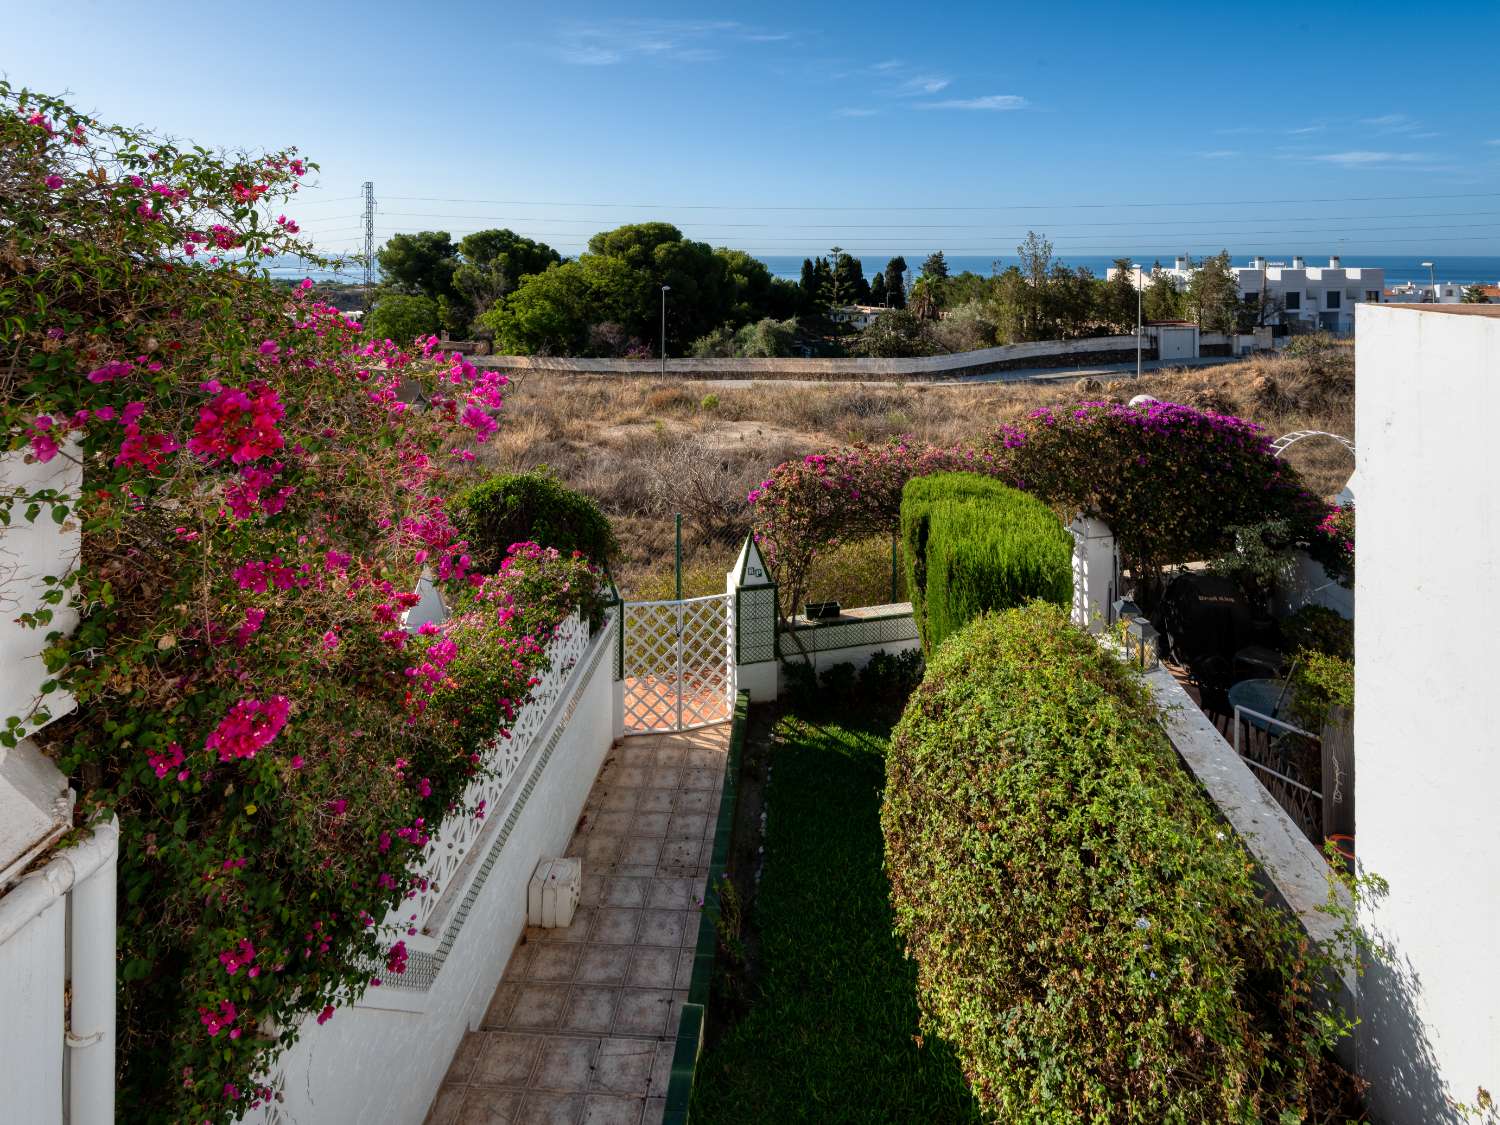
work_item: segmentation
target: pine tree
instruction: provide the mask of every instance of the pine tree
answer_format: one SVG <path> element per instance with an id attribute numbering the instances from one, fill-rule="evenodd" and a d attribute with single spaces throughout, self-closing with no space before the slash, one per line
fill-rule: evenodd
<path id="1" fill-rule="evenodd" d="M 801 267 L 800 286 L 804 293 L 810 296 L 816 296 L 816 277 L 813 262 L 805 257 Z"/>
<path id="2" fill-rule="evenodd" d="M 906 305 L 906 296 L 903 276 L 907 269 L 907 264 L 903 256 L 895 256 L 888 261 L 884 269 L 886 297 L 886 303 L 889 308 L 904 309 Z"/>
<path id="3" fill-rule="evenodd" d="M 870 304 L 878 306 L 887 306 L 887 295 L 884 272 L 876 272 L 870 286 Z"/>
<path id="4" fill-rule="evenodd" d="M 937 279 L 946 279 L 951 275 L 943 250 L 938 250 L 929 255 L 924 261 L 921 268 L 921 276 Z"/>

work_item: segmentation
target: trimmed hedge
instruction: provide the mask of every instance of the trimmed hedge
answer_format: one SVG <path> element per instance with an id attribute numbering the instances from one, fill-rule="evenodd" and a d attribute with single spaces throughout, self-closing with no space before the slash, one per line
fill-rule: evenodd
<path id="1" fill-rule="evenodd" d="M 1037 604 L 976 620 L 940 648 L 893 735 L 882 815 L 887 870 L 898 931 L 915 961 L 925 1028 L 952 1044 L 987 1115 L 1004 1122 L 1233 1122 L 1297 1120 L 1321 1087 L 1322 1052 L 1349 1029 L 1315 987 L 1332 963 L 1308 943 L 1292 916 L 1263 902 L 1248 855 L 1222 825 L 1174 755 L 1143 686 L 1054 607 Z"/>
<path id="2" fill-rule="evenodd" d="M 901 527 L 907 573 L 907 586 L 917 624 L 928 654 L 978 613 L 1015 607 L 1036 598 L 1066 606 L 1071 601 L 1073 539 L 1054 513 L 1040 501 L 990 478 L 970 473 L 943 473 L 909 480 L 902 494 Z"/>
<path id="3" fill-rule="evenodd" d="M 495 475 L 465 490 L 450 502 L 450 516 L 468 541 L 478 571 L 496 569 L 512 543 L 528 541 L 555 548 L 565 556 L 575 551 L 596 564 L 605 565 L 619 546 L 608 519 L 593 499 L 570 489 L 544 471 Z"/>

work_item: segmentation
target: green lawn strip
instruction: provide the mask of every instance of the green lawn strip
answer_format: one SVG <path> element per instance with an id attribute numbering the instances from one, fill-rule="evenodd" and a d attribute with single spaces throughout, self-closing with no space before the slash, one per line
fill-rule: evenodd
<path id="1" fill-rule="evenodd" d="M 948 1046 L 929 1038 L 919 1047 L 914 965 L 904 959 L 892 929 L 879 818 L 888 730 L 785 718 L 772 754 L 764 872 L 754 910 L 761 941 L 761 992 L 746 1015 L 700 1061 L 691 1118 L 700 1125 L 808 1120 L 823 1122 L 966 1122 L 979 1120 L 975 1104 Z"/>

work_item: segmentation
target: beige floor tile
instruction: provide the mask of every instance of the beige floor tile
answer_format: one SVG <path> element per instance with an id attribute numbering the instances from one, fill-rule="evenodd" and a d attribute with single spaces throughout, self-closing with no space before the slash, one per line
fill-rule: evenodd
<path id="1" fill-rule="evenodd" d="M 568 986 L 561 984 L 524 983 L 518 992 L 507 1023 L 508 1027 L 519 1029 L 554 1029 L 559 1025 L 567 999 Z"/>
<path id="2" fill-rule="evenodd" d="M 641 1125 L 663 1125 L 665 1112 L 665 1099 L 661 1097 L 646 1098 Z"/>
<path id="3" fill-rule="evenodd" d="M 676 791 L 672 789 L 646 789 L 641 792 L 638 810 L 644 812 L 672 812 L 674 805 L 674 799 Z"/>
<path id="4" fill-rule="evenodd" d="M 627 989 L 622 990 L 617 1006 L 613 1031 L 616 1036 L 627 1035 L 657 1037 L 665 1034 L 666 1022 L 672 1004 L 672 991 L 668 989 Z"/>
<path id="5" fill-rule="evenodd" d="M 623 848 L 619 851 L 618 862 L 623 865 L 644 866 L 659 863 L 662 849 L 662 840 L 639 836 L 626 838 Z"/>
<path id="6" fill-rule="evenodd" d="M 600 802 L 600 808 L 607 811 L 618 810 L 630 810 L 636 808 L 641 796 L 641 789 L 612 784 L 606 789 Z"/>
<path id="7" fill-rule="evenodd" d="M 590 1094 L 585 1101 L 584 1125 L 640 1125 L 644 1106 L 644 1099 L 602 1094 Z"/>
<path id="8" fill-rule="evenodd" d="M 704 789 L 682 791 L 678 794 L 675 807 L 677 811 L 684 813 L 708 813 L 715 804 L 715 795 L 712 790 Z"/>
<path id="9" fill-rule="evenodd" d="M 533 1091 L 526 1095 L 515 1125 L 579 1125 L 582 1119 L 585 1098 L 581 1095 Z"/>
<path id="10" fill-rule="evenodd" d="M 582 875 L 580 890 L 580 905 L 586 907 L 599 906 L 606 878 L 602 873 L 593 872 Z"/>
<path id="11" fill-rule="evenodd" d="M 641 1097 L 645 1096 L 655 1049 L 655 1043 L 638 1039 L 611 1038 L 603 1040 L 596 1061 L 594 1083 L 596 1090 Z"/>
<path id="12" fill-rule="evenodd" d="M 538 945 L 527 966 L 526 977 L 527 981 L 565 982 L 571 980 L 577 965 L 581 944 L 573 943 L 552 942 Z"/>
<path id="13" fill-rule="evenodd" d="M 675 1039 L 669 1039 L 658 1044 L 655 1052 L 648 1091 L 648 1096 L 665 1098 L 670 1080 L 672 1062 L 675 1050 Z"/>
<path id="14" fill-rule="evenodd" d="M 615 770 L 609 780 L 614 787 L 641 788 L 646 786 L 648 773 L 655 767 L 637 766 L 622 766 Z"/>
<path id="15" fill-rule="evenodd" d="M 675 989 L 684 990 L 689 988 L 694 967 L 695 955 L 694 948 L 683 948 L 679 953 L 679 959 L 674 984 Z"/>
<path id="16" fill-rule="evenodd" d="M 687 921 L 690 916 L 687 911 L 647 910 L 642 913 L 639 934 L 637 940 L 640 945 L 670 947 L 674 949 L 682 945 Z"/>
<path id="17" fill-rule="evenodd" d="M 721 783 L 721 779 L 717 770 L 705 768 L 688 768 L 683 771 L 680 786 L 685 789 L 694 790 L 716 789 Z"/>
<path id="18" fill-rule="evenodd" d="M 465 1032 L 455 1052 L 454 1056 L 444 1080 L 446 1084 L 462 1085 L 467 1083 L 485 1044 L 485 1035 L 481 1032 Z"/>
<path id="19" fill-rule="evenodd" d="M 528 927 L 525 932 L 527 944 L 536 946 L 545 943 L 570 942 L 582 942 L 586 939 L 597 911 L 597 907 L 581 907 L 576 909 L 571 924 L 565 928 L 552 928 Z"/>
<path id="20" fill-rule="evenodd" d="M 694 904 L 693 889 L 693 880 L 683 877 L 668 877 L 652 879 L 645 906 L 655 909 L 684 909 Z"/>
<path id="21" fill-rule="evenodd" d="M 629 834 L 633 815 L 630 810 L 621 810 L 617 811 L 603 811 L 591 821 L 588 827 L 590 833 L 613 836 L 624 836 Z"/>
<path id="22" fill-rule="evenodd" d="M 630 946 L 589 945 L 584 949 L 575 977 L 575 984 L 622 984 L 628 971 L 631 954 Z"/>
<path id="23" fill-rule="evenodd" d="M 608 879 L 603 893 L 601 905 L 614 908 L 639 908 L 644 906 L 650 881 L 642 879 L 613 876 Z"/>
<path id="24" fill-rule="evenodd" d="M 567 1032 L 589 1032 L 603 1034 L 608 1033 L 611 1027 L 619 991 L 617 987 L 596 985 L 575 985 L 570 991 L 569 999 L 561 1024 L 561 1030 Z"/>
<path id="25" fill-rule="evenodd" d="M 702 843 L 698 838 L 691 840 L 666 840 L 660 851 L 658 866 L 663 869 L 676 869 L 664 873 L 681 877 L 689 873 L 682 869 L 699 867 Z"/>
<path id="26" fill-rule="evenodd" d="M 592 1079 L 594 1059 L 598 1051 L 600 1040 L 596 1038 L 564 1037 L 548 1037 L 541 1046 L 529 1085 L 533 1089 L 566 1092 L 582 1092 L 588 1090 Z"/>
<path id="27" fill-rule="evenodd" d="M 624 983 L 630 988 L 660 988 L 671 989 L 674 985 L 681 951 L 677 949 L 657 948 L 636 948 L 633 954 L 631 966 Z"/>
<path id="28" fill-rule="evenodd" d="M 467 1089 L 463 1084 L 444 1084 L 439 1090 L 425 1120 L 425 1125 L 455 1125 L 459 1116 Z"/>
<path id="29" fill-rule="evenodd" d="M 602 907 L 597 911 L 597 916 L 589 937 L 589 943 L 595 945 L 629 945 L 635 942 L 640 923 L 641 911 L 637 909 Z"/>
<path id="30" fill-rule="evenodd" d="M 666 835 L 672 814 L 663 812 L 638 812 L 635 816 L 629 831 L 629 835 L 636 836 L 661 837 Z"/>
<path id="31" fill-rule="evenodd" d="M 467 1092 L 456 1125 L 515 1125 L 520 1119 L 520 1108 L 525 1095 L 522 1091 L 490 1089 L 471 1087 Z"/>
<path id="32" fill-rule="evenodd" d="M 543 1038 L 534 1034 L 520 1034 L 508 1032 L 487 1033 L 486 1041 L 470 1080 L 475 1085 L 524 1086 L 528 1080 Z"/>
<path id="33" fill-rule="evenodd" d="M 674 746 L 664 746 L 655 752 L 654 764 L 661 767 L 680 768 L 685 764 L 688 752 L 686 747 L 672 745 Z"/>
<path id="34" fill-rule="evenodd" d="M 648 779 L 649 787 L 668 790 L 678 788 L 681 782 L 682 770 L 676 767 L 666 766 L 658 766 L 651 770 Z"/>
<path id="35" fill-rule="evenodd" d="M 482 1021 L 483 1026 L 489 1028 L 498 1028 L 506 1025 L 517 994 L 521 986 L 518 982 L 503 979 L 496 989 Z"/>
<path id="36" fill-rule="evenodd" d="M 591 833 L 583 839 L 582 857 L 586 865 L 590 864 L 600 866 L 612 865 L 622 859 L 626 837 L 596 833 Z"/>
<path id="37" fill-rule="evenodd" d="M 707 814 L 682 812 L 672 815 L 666 835 L 670 839 L 688 839 L 700 842 L 708 826 Z"/>

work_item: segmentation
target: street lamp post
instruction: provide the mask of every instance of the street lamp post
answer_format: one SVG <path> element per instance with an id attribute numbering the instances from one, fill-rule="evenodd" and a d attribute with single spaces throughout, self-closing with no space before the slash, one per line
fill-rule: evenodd
<path id="1" fill-rule="evenodd" d="M 1433 302 L 1437 301 L 1437 295 L 1435 285 L 1435 263 L 1432 261 L 1423 261 L 1421 265 L 1429 269 L 1430 291 Z"/>
<path id="2" fill-rule="evenodd" d="M 666 293 L 672 288 L 666 284 L 660 286 L 661 292 L 661 338 L 660 342 L 661 356 L 661 373 L 664 378 L 667 372 L 667 358 L 665 324 L 665 309 Z"/>
<path id="3" fill-rule="evenodd" d="M 1133 263 L 1132 267 L 1136 276 L 1137 302 L 1137 323 L 1136 327 L 1137 349 L 1137 379 L 1142 376 L 1142 266 Z"/>

